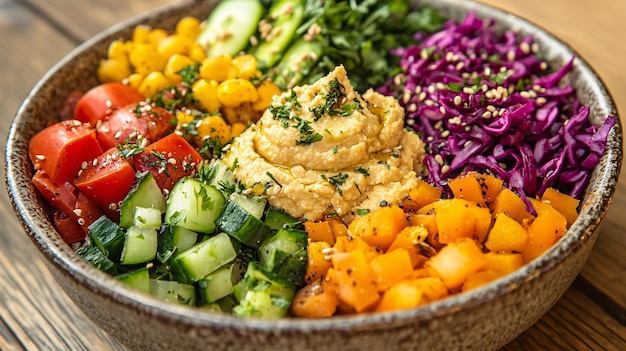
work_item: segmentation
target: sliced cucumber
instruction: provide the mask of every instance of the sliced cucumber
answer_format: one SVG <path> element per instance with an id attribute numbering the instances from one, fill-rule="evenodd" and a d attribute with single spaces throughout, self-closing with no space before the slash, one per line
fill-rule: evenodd
<path id="1" fill-rule="evenodd" d="M 249 212 L 243 207 L 251 204 L 246 201 L 241 201 L 241 204 L 237 202 L 237 196 L 233 199 L 229 199 L 224 210 L 220 216 L 216 221 L 218 227 L 223 231 L 227 233 L 242 243 L 254 248 L 258 248 L 267 236 L 271 234 L 271 229 L 260 219 L 255 215 L 258 210 L 255 206 L 253 210 L 255 214 Z"/>
<path id="2" fill-rule="evenodd" d="M 144 263 L 148 262 L 154 259 L 156 255 L 158 244 L 158 236 L 156 230 L 148 228 L 140 228 L 135 226 L 131 226 L 126 231 L 126 235 L 120 261 L 121 265 L 128 265 Z"/>
<path id="3" fill-rule="evenodd" d="M 194 306 L 196 303 L 195 289 L 193 285 L 178 283 L 180 282 L 173 281 L 150 279 L 149 284 L 150 290 L 150 294 L 162 300 L 170 302 Z"/>
<path id="4" fill-rule="evenodd" d="M 154 179 L 151 173 L 147 172 L 138 181 L 137 183 L 126 196 L 122 204 L 120 211 L 120 227 L 127 228 L 133 225 L 134 217 L 134 212 L 137 207 L 152 208 L 158 209 L 162 214 L 166 209 L 166 201 L 162 191 Z"/>
<path id="5" fill-rule="evenodd" d="M 231 262 L 236 258 L 237 254 L 228 235 L 224 233 L 221 233 L 195 245 L 187 250 L 178 254 L 172 259 L 171 266 L 172 271 L 177 281 L 184 283 L 190 283 L 198 281 L 219 268 Z"/>
<path id="6" fill-rule="evenodd" d="M 211 233 L 216 229 L 215 221 L 222 212 L 224 208 L 225 199 L 222 193 L 214 187 L 206 184 L 195 178 L 183 178 L 175 184 L 170 193 L 167 202 L 167 209 L 165 213 L 165 222 L 170 225 L 175 226 L 180 226 L 198 232 Z"/>
<path id="7" fill-rule="evenodd" d="M 162 221 L 161 216 L 161 210 L 154 208 L 139 207 L 139 206 L 135 208 L 134 218 L 133 221 L 133 225 L 141 228 L 158 229 L 161 225 Z"/>
<path id="8" fill-rule="evenodd" d="M 265 240 L 258 251 L 261 265 L 264 269 L 272 272 L 286 279 L 298 287 L 303 286 L 308 256 L 307 255 L 307 247 L 308 235 L 306 231 L 291 229 L 279 229 L 276 233 Z"/>
<path id="9" fill-rule="evenodd" d="M 323 47 L 321 43 L 317 41 L 309 41 L 299 38 L 290 46 L 283 56 L 278 64 L 278 68 L 277 73 L 273 80 L 276 84 L 284 90 L 290 88 L 297 83 L 301 83 L 309 74 L 312 67 L 316 64 L 323 52 Z"/>
<path id="10" fill-rule="evenodd" d="M 290 283 L 279 276 L 270 272 L 263 270 L 259 265 L 254 262 L 250 262 L 245 276 L 240 285 L 240 290 L 241 301 L 233 310 L 234 314 L 238 316 L 251 316 L 269 319 L 277 319 L 286 316 L 295 295 L 295 287 Z"/>
<path id="11" fill-rule="evenodd" d="M 272 67 L 279 59 L 294 37 L 296 31 L 302 21 L 304 14 L 304 0 L 277 0 L 271 7 L 266 17 L 267 23 L 271 24 L 271 29 L 266 39 L 260 41 L 254 52 L 254 56 L 268 67 Z"/>
<path id="12" fill-rule="evenodd" d="M 196 39 L 196 42 L 206 49 L 207 57 L 225 54 L 233 56 L 237 54 L 241 51 L 248 45 L 250 38 L 256 31 L 257 25 L 263 14 L 263 6 L 260 0 L 225 0 L 218 3 L 209 16 L 203 29 Z"/>
<path id="13" fill-rule="evenodd" d="M 303 230 L 304 226 L 302 222 L 296 218 L 285 212 L 281 210 L 274 207 L 270 207 L 267 212 L 264 222 L 273 230 L 278 230 L 284 228 L 290 228 Z"/>
<path id="14" fill-rule="evenodd" d="M 115 278 L 133 288 L 148 294 L 150 293 L 150 279 L 149 272 L 148 268 L 141 268 L 136 270 L 124 273 L 116 276 Z"/>
<path id="15" fill-rule="evenodd" d="M 117 268 L 116 264 L 103 253 L 98 247 L 90 245 L 86 245 L 76 250 L 76 253 L 88 262 L 97 268 L 109 274 L 114 276 L 118 274 Z"/>
<path id="16" fill-rule="evenodd" d="M 215 302 L 229 295 L 233 292 L 232 271 L 232 265 L 228 265 L 218 269 L 204 278 L 200 279 L 197 283 L 198 289 L 198 297 L 200 305 L 207 305 Z"/>
<path id="17" fill-rule="evenodd" d="M 186 250 L 193 246 L 197 241 L 198 237 L 197 233 L 188 229 L 178 226 L 173 226 L 167 225 L 165 229 L 159 234 L 158 241 L 157 258 L 163 263 L 167 264 L 175 254 Z"/>
<path id="18" fill-rule="evenodd" d="M 112 260 L 119 261 L 120 256 L 123 248 L 125 237 L 124 231 L 114 222 L 105 216 L 101 216 L 89 226 L 89 237 L 92 244 L 101 250 L 103 254 Z"/>
<path id="19" fill-rule="evenodd" d="M 266 198 L 255 197 L 251 197 L 247 196 L 237 193 L 232 193 L 229 197 L 230 200 L 235 202 L 247 212 L 259 219 L 263 217 L 265 209 L 267 202 Z"/>

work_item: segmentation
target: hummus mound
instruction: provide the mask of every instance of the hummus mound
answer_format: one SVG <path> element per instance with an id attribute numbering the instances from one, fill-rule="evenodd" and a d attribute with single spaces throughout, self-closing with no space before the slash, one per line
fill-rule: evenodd
<path id="1" fill-rule="evenodd" d="M 297 87 L 276 97 L 258 122 L 237 137 L 224 157 L 227 164 L 235 165 L 234 176 L 248 187 L 263 183 L 270 204 L 304 220 L 320 220 L 323 216 L 333 213 L 338 215 L 348 223 L 363 210 L 375 210 L 382 202 L 397 203 L 407 196 L 410 189 L 416 187 L 418 175 L 422 172 L 422 158 L 424 154 L 424 145 L 417 135 L 404 129 L 404 110 L 394 98 L 384 96 L 370 89 L 362 95 L 355 92 L 349 81 L 344 66 L 339 66 L 332 72 L 312 85 Z"/>

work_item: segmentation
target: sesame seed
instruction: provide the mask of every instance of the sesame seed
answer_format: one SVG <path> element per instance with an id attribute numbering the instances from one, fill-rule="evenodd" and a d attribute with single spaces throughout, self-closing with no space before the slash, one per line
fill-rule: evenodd
<path id="1" fill-rule="evenodd" d="M 447 138 L 450 134 L 450 130 L 446 130 L 442 132 L 441 135 L 442 138 Z"/>
<path id="2" fill-rule="evenodd" d="M 116 210 L 117 208 L 117 204 L 115 203 L 110 203 L 108 206 L 109 209 L 112 210 Z"/>
<path id="3" fill-rule="evenodd" d="M 423 60 L 427 60 L 429 56 L 428 50 L 425 48 L 423 48 L 420 52 L 420 56 Z"/>
<path id="4" fill-rule="evenodd" d="M 490 67 L 486 67 L 484 71 L 486 73 L 483 73 L 487 76 L 490 76 L 492 72 L 491 73 L 491 69 Z"/>
<path id="5" fill-rule="evenodd" d="M 485 108 L 489 111 L 492 112 L 496 111 L 496 110 L 495 106 L 491 105 L 489 105 Z"/>
<path id="6" fill-rule="evenodd" d="M 80 209 L 75 209 L 74 208 L 73 213 L 76 215 L 80 217 L 82 214 L 82 210 Z"/>
<path id="7" fill-rule="evenodd" d="M 531 50 L 533 53 L 537 53 L 539 51 L 539 47 L 537 43 L 533 43 L 531 46 Z"/>
<path id="8" fill-rule="evenodd" d="M 411 103 L 408 107 L 407 110 L 410 112 L 415 112 L 417 109 L 417 105 L 415 103 Z"/>
<path id="9" fill-rule="evenodd" d="M 114 134 L 114 138 L 117 139 L 119 139 L 121 137 L 122 133 L 121 129 L 120 131 L 118 131 Z"/>
<path id="10" fill-rule="evenodd" d="M 419 93 L 418 97 L 419 101 L 423 101 L 426 97 L 427 96 L 426 92 L 421 91 L 423 92 Z"/>
<path id="11" fill-rule="evenodd" d="M 92 166 L 96 167 L 98 164 L 98 160 L 96 157 L 92 162 Z"/>
<path id="12" fill-rule="evenodd" d="M 274 185 L 272 191 L 273 195 L 275 196 L 279 194 L 282 190 L 281 186 L 278 185 Z"/>
<path id="13" fill-rule="evenodd" d="M 443 165 L 443 167 L 441 169 L 442 174 L 445 174 L 449 172 L 450 170 L 450 166 L 446 164 L 447 165 Z"/>
<path id="14" fill-rule="evenodd" d="M 424 101 L 424 104 L 427 106 L 432 106 L 436 103 L 432 100 L 428 99 Z"/>
<path id="15" fill-rule="evenodd" d="M 455 68 L 457 71 L 461 71 L 464 67 L 464 62 L 458 62 L 460 63 L 456 64 Z"/>
<path id="16" fill-rule="evenodd" d="M 431 142 L 435 139 L 434 138 L 433 136 L 429 136 L 425 139 L 427 139 L 427 141 Z"/>
<path id="17" fill-rule="evenodd" d="M 436 89 L 440 90 L 444 90 L 446 88 L 444 84 L 441 82 L 437 82 L 435 85 Z"/>
<path id="18" fill-rule="evenodd" d="M 418 85 L 418 86 L 415 87 L 414 92 L 416 94 L 420 94 L 422 91 L 422 87 Z"/>
<path id="19" fill-rule="evenodd" d="M 547 63 L 545 62 L 541 62 L 540 65 L 540 69 L 542 70 L 546 70 L 547 68 Z"/>
<path id="20" fill-rule="evenodd" d="M 447 112 L 444 106 L 440 106 L 440 107 L 439 109 L 442 114 L 445 115 Z"/>
<path id="21" fill-rule="evenodd" d="M 176 159 L 172 158 L 169 158 L 167 161 L 168 163 L 173 165 L 177 163 Z"/>
<path id="22" fill-rule="evenodd" d="M 441 121 L 436 122 L 434 126 L 434 127 L 436 130 L 440 130 L 442 128 L 443 122 L 444 121 L 439 120 Z"/>
<path id="23" fill-rule="evenodd" d="M 530 98 L 530 96 L 529 92 L 525 91 L 521 91 L 523 92 L 520 92 L 520 96 L 524 98 Z"/>
<path id="24" fill-rule="evenodd" d="M 249 195 L 252 194 L 253 190 L 252 188 L 248 188 L 244 190 L 241 192 L 245 195 Z"/>
<path id="25" fill-rule="evenodd" d="M 492 117 L 492 113 L 490 111 L 486 111 L 482 114 L 482 118 L 483 118 L 487 119 Z"/>
<path id="26" fill-rule="evenodd" d="M 415 120 L 411 119 L 407 119 L 409 120 L 406 120 L 406 122 L 408 126 L 412 126 L 416 123 Z"/>
<path id="27" fill-rule="evenodd" d="M 475 93 L 474 89 L 469 87 L 464 87 L 463 90 L 463 92 L 467 94 L 472 95 Z"/>
<path id="28" fill-rule="evenodd" d="M 35 156 L 36 159 L 41 161 L 45 160 L 45 156 L 40 154 L 39 154 Z"/>
<path id="29" fill-rule="evenodd" d="M 427 91 L 432 94 L 433 93 L 437 90 L 436 89 L 435 85 L 432 84 L 428 86 Z"/>
<path id="30" fill-rule="evenodd" d="M 542 105 L 546 103 L 547 101 L 548 100 L 544 97 L 538 97 L 536 100 L 539 105 Z"/>

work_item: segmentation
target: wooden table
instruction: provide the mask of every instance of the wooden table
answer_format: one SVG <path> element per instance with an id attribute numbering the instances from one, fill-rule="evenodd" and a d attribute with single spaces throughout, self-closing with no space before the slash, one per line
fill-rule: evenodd
<path id="1" fill-rule="evenodd" d="M 0 0 L 0 133 L 4 141 L 14 114 L 31 87 L 52 65 L 84 40 L 115 23 L 153 7 L 176 0 L 99 0 Z M 76 309 L 47 271 L 43 259 L 36 251 L 16 219 L 6 193 L 0 195 L 0 293 L 0 350 L 125 350 Z M 620 178 L 619 187 L 591 256 L 580 276 L 559 302 L 536 324 L 504 348 L 510 350 L 626 350 L 626 193 L 626 175 Z M 626 112 L 626 41 L 623 37 L 626 33 L 626 2 L 618 0 L 573 1 L 567 0 L 483 0 L 538 23 L 569 43 L 596 68 L 614 96 L 620 109 Z"/>

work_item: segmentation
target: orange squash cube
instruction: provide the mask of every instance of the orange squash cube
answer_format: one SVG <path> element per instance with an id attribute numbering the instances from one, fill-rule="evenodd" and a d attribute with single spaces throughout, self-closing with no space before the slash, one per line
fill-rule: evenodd
<path id="1" fill-rule="evenodd" d="M 495 215 L 495 221 L 493 227 L 489 232 L 485 245 L 490 251 L 505 252 L 519 252 L 523 251 L 527 244 L 528 240 L 528 231 L 518 222 L 504 213 L 503 211 Z"/>
<path id="2" fill-rule="evenodd" d="M 473 239 L 465 238 L 461 238 L 454 242 L 450 243 L 441 249 L 441 251 L 431 258 L 427 263 L 436 275 L 442 279 L 448 289 L 458 288 L 468 279 L 470 275 L 480 270 L 488 263 L 482 251 L 478 246 Z"/>
<path id="3" fill-rule="evenodd" d="M 408 252 L 403 249 L 397 249 L 373 258 L 370 263 L 378 291 L 384 291 L 388 289 L 393 285 L 411 276 L 413 269 L 413 265 Z"/>

